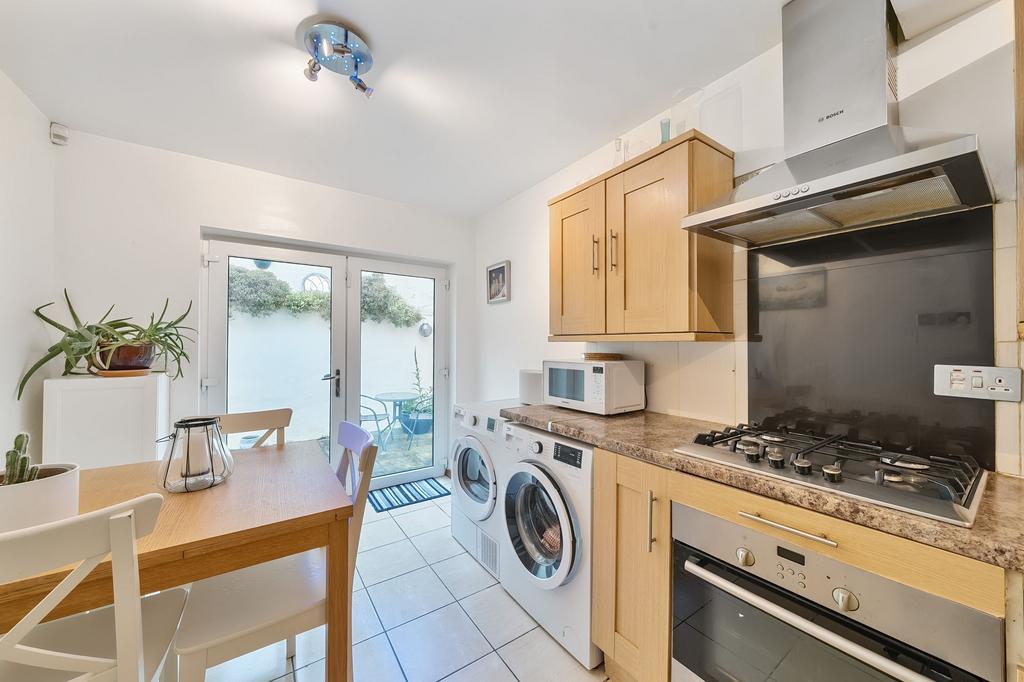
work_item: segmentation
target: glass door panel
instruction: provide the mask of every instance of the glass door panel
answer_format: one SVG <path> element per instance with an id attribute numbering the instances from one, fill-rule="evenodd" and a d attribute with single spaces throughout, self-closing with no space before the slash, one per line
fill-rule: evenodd
<path id="1" fill-rule="evenodd" d="M 373 434 L 379 449 L 374 468 L 373 487 L 379 487 L 439 475 L 444 469 L 444 390 L 445 379 L 438 360 L 447 357 L 443 340 L 445 298 L 442 282 L 443 270 L 368 260 L 350 259 L 349 348 L 349 414 L 359 415 L 360 424 Z"/>
<path id="2" fill-rule="evenodd" d="M 206 411 L 210 413 L 238 413 L 286 407 L 293 410 L 292 422 L 286 432 L 287 441 L 316 440 L 328 455 L 332 448 L 334 424 L 344 419 L 342 370 L 344 354 L 345 257 L 341 257 L 227 243 L 213 242 L 211 247 L 209 311 L 206 392 Z M 234 449 L 249 447 L 260 434 L 230 434 L 227 444 Z"/>

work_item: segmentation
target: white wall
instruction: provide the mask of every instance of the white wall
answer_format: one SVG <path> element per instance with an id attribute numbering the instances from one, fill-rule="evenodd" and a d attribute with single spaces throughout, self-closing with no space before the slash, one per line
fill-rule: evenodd
<path id="1" fill-rule="evenodd" d="M 49 347 L 49 339 L 42 325 L 32 313 L 32 309 L 55 298 L 53 260 L 54 236 L 54 148 L 48 140 L 48 120 L 4 74 L 0 71 L 0 241 L 3 264 L 0 268 L 0 331 L 2 335 L 0 358 L 0 453 L 9 448 L 14 436 L 20 431 L 29 431 L 34 441 L 30 449 L 35 460 L 40 461 L 42 381 L 50 372 L 45 370 L 34 377 L 21 401 L 16 401 L 16 388 L 22 374 Z"/>
<path id="2" fill-rule="evenodd" d="M 548 322 L 548 199 L 614 166 L 614 148 L 611 142 L 483 215 L 477 222 L 477 303 L 479 324 L 479 399 L 491 399 L 516 395 L 518 368 L 538 368 L 542 360 L 579 356 L 585 344 L 546 342 Z M 999 202 L 1014 200 L 1012 45 L 1005 30 L 991 30 L 1003 21 L 1009 2 L 1001 0 L 977 15 L 959 20 L 905 45 L 899 59 L 901 83 L 909 83 L 912 94 L 900 104 L 903 125 L 977 133 L 988 172 Z M 659 120 L 671 116 L 673 135 L 696 127 L 735 151 L 735 175 L 742 176 L 783 158 L 782 90 L 782 49 L 778 45 L 623 136 L 631 158 L 659 142 Z M 647 362 L 649 410 L 732 423 L 746 419 L 746 287 L 739 281 L 735 289 L 737 343 L 670 343 L 592 344 L 600 349 L 621 352 Z M 998 356 L 1016 362 L 1021 353 L 1016 344 L 1014 299 L 1016 224 L 1012 207 L 999 206 L 996 212 L 996 303 Z M 1017 406 L 1010 405 L 997 411 L 997 444 L 1002 470 L 1020 472 L 1019 438 L 1024 429 Z M 488 307 L 482 296 L 484 266 L 507 258 L 512 262 L 512 302 Z M 969 62 L 946 55 L 951 43 L 972 56 Z M 745 279 L 745 258 L 737 253 L 735 277 Z"/>
<path id="3" fill-rule="evenodd" d="M 467 221 L 386 200 L 226 164 L 73 131 L 71 144 L 59 152 L 56 163 L 57 286 L 67 286 L 81 311 L 94 318 L 113 302 L 121 314 L 139 316 L 159 308 L 168 296 L 175 310 L 191 300 L 200 305 L 201 227 L 236 231 L 256 238 L 283 241 L 293 248 L 299 244 L 451 264 L 453 324 L 469 329 L 474 312 L 469 302 L 470 287 L 462 285 L 473 262 L 473 236 Z M 171 417 L 195 413 L 199 407 L 199 368 L 195 362 L 187 368 L 185 377 L 172 383 Z M 456 395 L 475 386 L 475 352 L 472 335 L 454 338 L 457 351 L 452 381 Z M 199 314 L 192 314 L 193 327 L 198 324 Z"/>

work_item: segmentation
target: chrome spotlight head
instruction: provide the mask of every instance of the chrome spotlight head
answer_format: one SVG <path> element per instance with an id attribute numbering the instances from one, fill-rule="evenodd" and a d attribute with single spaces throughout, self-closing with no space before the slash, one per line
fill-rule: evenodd
<path id="1" fill-rule="evenodd" d="M 307 66 L 304 70 L 304 74 L 307 79 L 312 82 L 316 82 L 318 79 L 318 74 L 322 67 L 314 59 L 310 59 Z"/>
<path id="2" fill-rule="evenodd" d="M 356 75 L 352 75 L 349 79 L 356 90 L 364 94 L 367 99 L 371 98 L 374 92 L 373 88 L 366 85 L 364 81 Z"/>
<path id="3" fill-rule="evenodd" d="M 374 91 L 362 81 L 361 76 L 371 70 L 373 63 L 373 57 L 368 47 L 360 37 L 346 27 L 336 23 L 326 22 L 313 25 L 305 32 L 304 43 L 311 58 L 304 75 L 310 80 L 315 82 L 317 73 L 322 67 L 348 77 L 356 89 L 369 97 Z"/>

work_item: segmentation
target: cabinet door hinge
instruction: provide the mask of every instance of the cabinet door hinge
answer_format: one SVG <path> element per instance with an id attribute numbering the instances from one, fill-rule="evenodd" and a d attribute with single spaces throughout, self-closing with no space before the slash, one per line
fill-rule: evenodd
<path id="1" fill-rule="evenodd" d="M 202 254 L 202 264 L 204 268 L 208 268 L 211 263 L 220 263 L 220 256 L 207 254 Z"/>
<path id="2" fill-rule="evenodd" d="M 219 379 L 206 377 L 200 380 L 200 386 L 202 390 L 207 390 L 211 387 L 219 385 L 220 381 Z"/>
<path id="3" fill-rule="evenodd" d="M 445 367 L 440 370 L 442 378 L 447 381 L 448 380 L 450 375 L 450 371 L 449 368 Z"/>
<path id="4" fill-rule="evenodd" d="M 451 282 L 447 279 L 441 281 L 441 283 L 445 291 L 449 291 Z"/>

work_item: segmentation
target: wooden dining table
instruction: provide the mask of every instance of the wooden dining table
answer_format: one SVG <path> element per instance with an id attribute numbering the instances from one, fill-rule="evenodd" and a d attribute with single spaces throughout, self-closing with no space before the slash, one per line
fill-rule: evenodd
<path id="1" fill-rule="evenodd" d="M 234 452 L 235 472 L 225 483 L 210 489 L 174 495 L 157 487 L 158 462 L 150 461 L 81 471 L 79 511 L 88 512 L 155 491 L 163 494 L 164 502 L 154 531 L 138 541 L 138 551 L 141 594 L 148 594 L 319 547 L 327 547 L 326 615 L 327 619 L 326 680 L 336 682 L 347 679 L 349 666 L 348 525 L 353 512 L 352 503 L 317 441 L 304 441 Z M 0 586 L 0 632 L 5 632 L 61 581 L 73 566 Z M 110 562 L 100 564 L 49 616 L 60 617 L 113 603 Z"/>

